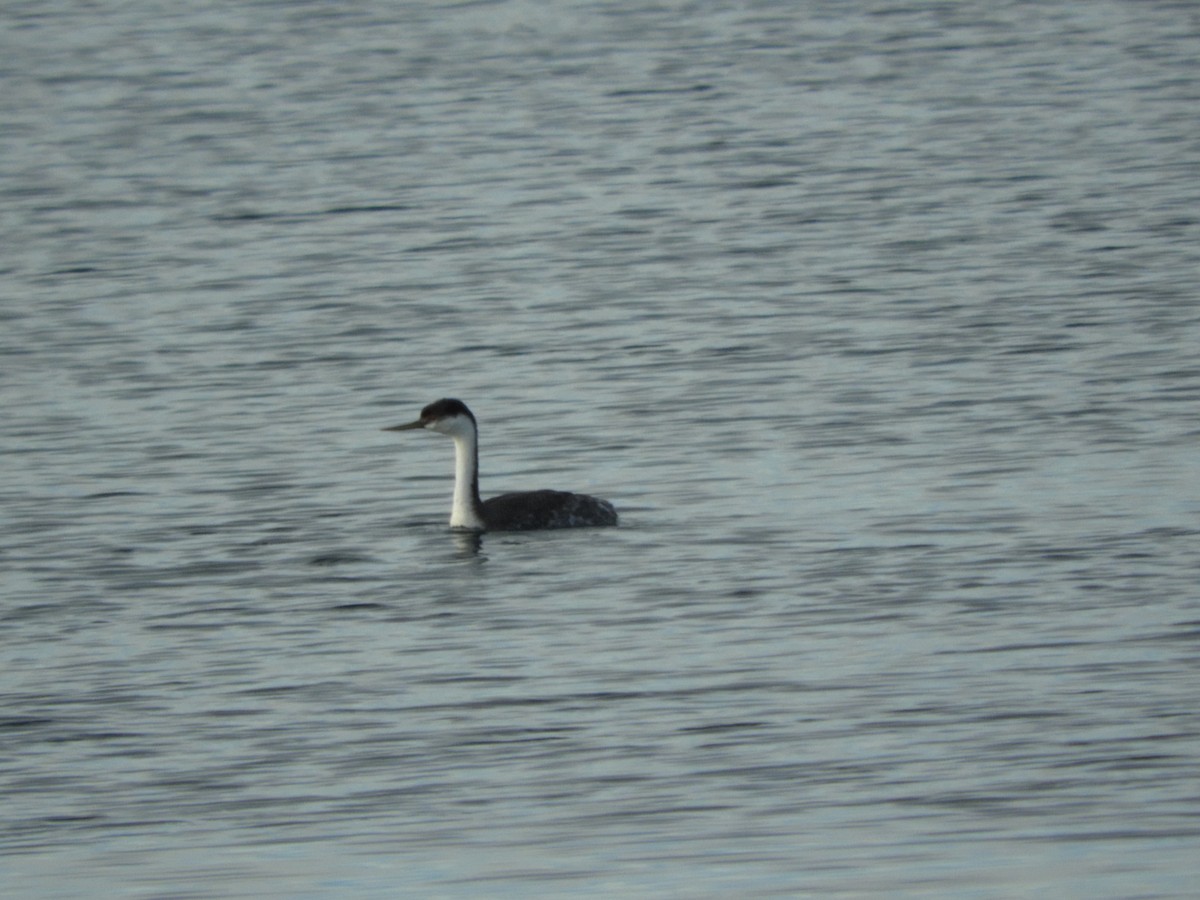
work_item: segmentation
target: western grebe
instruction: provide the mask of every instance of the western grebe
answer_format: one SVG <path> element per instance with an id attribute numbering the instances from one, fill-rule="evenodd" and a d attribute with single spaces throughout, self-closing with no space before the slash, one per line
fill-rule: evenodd
<path id="1" fill-rule="evenodd" d="M 448 435 L 454 440 L 456 455 L 455 483 L 450 521 L 450 528 L 474 530 L 520 530 L 607 526 L 617 525 L 617 512 L 609 502 L 587 495 L 551 490 L 506 493 L 481 502 L 478 485 L 478 429 L 474 415 L 461 400 L 447 398 L 436 401 L 424 407 L 418 420 L 407 424 L 388 427 L 385 431 L 425 429 Z"/>

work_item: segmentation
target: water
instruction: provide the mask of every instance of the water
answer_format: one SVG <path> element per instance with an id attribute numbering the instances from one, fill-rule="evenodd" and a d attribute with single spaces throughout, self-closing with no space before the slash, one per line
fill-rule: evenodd
<path id="1" fill-rule="evenodd" d="M 116 7 L 9 5 L 2 33 L 0 447 L 3 451 L 0 886 L 21 897 L 731 896 L 1182 897 L 1195 892 L 1200 778 L 1197 405 L 1200 18 L 1190 3 L 915 4 L 852 10 L 845 4 L 158 4 L 141 0 Z M 623 511 L 618 530 L 461 537 L 447 532 L 452 448 L 436 435 L 381 433 L 441 395 L 463 396 L 482 419 L 484 493 L 553 486 L 607 496 Z"/>

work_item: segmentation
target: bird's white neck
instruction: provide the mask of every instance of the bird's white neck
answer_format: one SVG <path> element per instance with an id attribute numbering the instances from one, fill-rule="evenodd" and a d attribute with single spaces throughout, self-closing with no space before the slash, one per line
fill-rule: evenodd
<path id="1" fill-rule="evenodd" d="M 477 436 L 472 429 L 451 433 L 455 446 L 455 481 L 450 522 L 450 527 L 475 530 L 484 530 L 478 484 Z"/>

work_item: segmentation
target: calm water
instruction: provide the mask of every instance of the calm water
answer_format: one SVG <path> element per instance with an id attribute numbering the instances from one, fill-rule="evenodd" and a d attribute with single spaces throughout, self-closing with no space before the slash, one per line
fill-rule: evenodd
<path id="1" fill-rule="evenodd" d="M 919 3 L 854 12 L 842 3 L 135 3 L 7 5 L 0 35 L 0 407 L 0 587 L 0 888 L 19 897 L 933 896 L 1184 897 L 1200 880 L 1200 363 L 1200 73 L 1200 14 L 1191 2 Z M 452 447 L 434 435 L 381 433 L 441 395 L 464 397 L 482 419 L 484 492 L 555 486 L 608 496 L 623 512 L 620 529 L 465 538 L 447 532 Z"/>

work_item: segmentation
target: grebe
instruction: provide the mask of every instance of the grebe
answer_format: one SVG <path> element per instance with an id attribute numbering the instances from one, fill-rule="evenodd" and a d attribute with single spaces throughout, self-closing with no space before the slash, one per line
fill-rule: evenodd
<path id="1" fill-rule="evenodd" d="M 613 526 L 619 521 L 616 511 L 610 502 L 587 495 L 551 490 L 506 493 L 481 502 L 478 485 L 478 431 L 475 417 L 461 400 L 445 398 L 425 406 L 418 420 L 407 424 L 388 427 L 385 431 L 426 429 L 450 436 L 454 440 L 456 455 L 455 483 L 450 523 L 451 528 L 479 531 L 498 530 L 502 531 L 580 527 Z"/>

